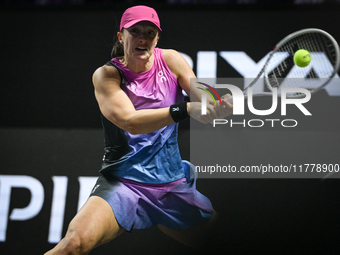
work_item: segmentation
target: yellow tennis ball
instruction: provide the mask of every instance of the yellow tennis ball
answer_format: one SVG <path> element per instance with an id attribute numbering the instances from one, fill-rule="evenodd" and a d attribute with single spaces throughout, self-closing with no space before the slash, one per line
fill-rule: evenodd
<path id="1" fill-rule="evenodd" d="M 297 51 L 296 51 L 294 55 L 294 62 L 297 66 L 301 67 L 305 67 L 308 66 L 311 60 L 311 58 L 310 54 L 307 50 L 301 49 Z"/>

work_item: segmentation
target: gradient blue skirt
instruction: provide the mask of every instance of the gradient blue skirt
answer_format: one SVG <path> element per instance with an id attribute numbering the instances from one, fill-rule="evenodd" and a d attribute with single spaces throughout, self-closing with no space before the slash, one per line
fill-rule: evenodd
<path id="1" fill-rule="evenodd" d="M 191 164 L 187 161 L 183 161 L 183 165 L 186 177 L 173 182 L 162 184 L 148 184 L 120 178 L 110 179 L 102 175 L 98 179 L 90 196 L 99 196 L 109 203 L 119 224 L 128 231 L 132 229 L 144 229 L 158 224 L 175 229 L 183 229 L 200 224 L 208 220 L 212 215 L 214 210 L 209 199 L 196 190 L 196 182 L 197 176 Z"/>

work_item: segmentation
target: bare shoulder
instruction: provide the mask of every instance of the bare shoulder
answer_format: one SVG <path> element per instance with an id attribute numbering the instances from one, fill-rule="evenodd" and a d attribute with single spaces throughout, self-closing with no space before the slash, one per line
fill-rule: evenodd
<path id="1" fill-rule="evenodd" d="M 120 80 L 120 76 L 118 71 L 115 67 L 106 65 L 104 65 L 96 69 L 93 75 L 93 78 L 98 79 L 107 79 L 114 78 L 112 79 L 119 78 Z"/>
<path id="2" fill-rule="evenodd" d="M 171 64 L 175 63 L 179 61 L 184 60 L 184 59 L 181 54 L 177 51 L 172 49 L 162 49 L 162 51 L 164 59 L 168 65 Z"/>
<path id="3" fill-rule="evenodd" d="M 95 70 L 95 71 L 92 78 L 93 80 L 93 85 L 97 88 L 104 86 L 108 82 L 112 82 L 119 85 L 121 80 L 118 70 L 114 67 L 113 66 L 103 65 Z"/>
<path id="4" fill-rule="evenodd" d="M 177 78 L 180 74 L 180 73 L 189 68 L 191 69 L 188 64 L 186 60 L 184 58 L 178 51 L 171 49 L 163 49 L 162 51 L 164 60 L 170 69 L 174 74 Z"/>

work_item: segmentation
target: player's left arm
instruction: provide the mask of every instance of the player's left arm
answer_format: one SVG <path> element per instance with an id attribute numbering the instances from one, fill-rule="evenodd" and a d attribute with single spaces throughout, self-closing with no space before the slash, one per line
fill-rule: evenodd
<path id="1" fill-rule="evenodd" d="M 167 49 L 163 49 L 163 56 L 168 66 L 177 79 L 178 82 L 182 89 L 189 95 L 191 102 L 201 102 L 201 95 L 203 91 L 198 89 L 194 89 L 194 88 L 203 86 L 201 84 L 197 83 L 197 79 L 193 71 L 187 62 L 182 55 L 178 52 L 174 50 Z M 213 104 L 213 100 L 208 99 L 210 104 Z M 191 83 L 192 87 L 189 87 Z"/>
<path id="2" fill-rule="evenodd" d="M 168 66 L 177 79 L 179 84 L 184 91 L 189 95 L 191 102 L 201 102 L 202 93 L 206 93 L 200 89 L 196 89 L 196 87 L 203 87 L 201 84 L 197 83 L 197 79 L 193 71 L 187 62 L 182 55 L 178 52 L 174 50 L 163 50 L 163 56 Z M 220 106 L 220 104 L 214 105 L 214 101 L 209 97 L 207 97 L 208 103 L 208 111 L 211 111 L 214 117 L 214 118 L 218 118 L 222 116 L 224 117 L 232 114 L 232 104 L 228 100 L 230 96 L 229 94 L 222 96 L 223 106 Z M 214 111 L 211 110 L 210 107 L 214 107 Z"/>

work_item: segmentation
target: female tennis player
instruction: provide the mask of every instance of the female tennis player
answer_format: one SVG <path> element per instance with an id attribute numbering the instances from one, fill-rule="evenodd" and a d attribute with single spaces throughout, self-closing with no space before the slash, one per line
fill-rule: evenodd
<path id="1" fill-rule="evenodd" d="M 181 159 L 177 141 L 178 122 L 190 116 L 204 123 L 210 122 L 215 118 L 232 114 L 232 107 L 230 103 L 217 107 L 209 103 L 207 115 L 200 115 L 200 90 L 190 93 L 190 79 L 195 77 L 194 73 L 183 57 L 177 51 L 161 49 L 156 47 L 161 29 L 158 15 L 154 9 L 144 6 L 135 6 L 126 10 L 121 19 L 120 30 L 117 34 L 118 42 L 114 47 L 112 60 L 94 72 L 93 79 L 95 94 L 101 112 L 105 138 L 105 153 L 99 177 L 88 200 L 69 225 L 66 235 L 48 254 L 87 254 L 94 248 L 107 242 L 118 236 L 124 231 L 147 228 L 156 225 L 165 233 L 183 243 L 201 250 L 199 237 L 204 235 L 213 220 L 215 212 L 209 199 L 196 190 L 196 179 L 190 174 L 193 170 L 190 163 Z M 190 96 L 192 103 L 185 103 L 182 92 L 182 88 Z"/>

